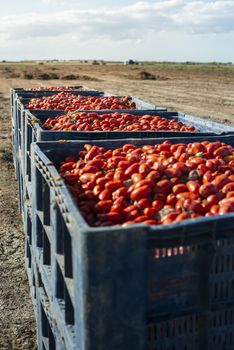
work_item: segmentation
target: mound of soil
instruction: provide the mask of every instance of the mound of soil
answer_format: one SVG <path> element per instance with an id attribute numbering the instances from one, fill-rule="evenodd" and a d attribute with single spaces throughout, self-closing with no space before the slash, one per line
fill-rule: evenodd
<path id="1" fill-rule="evenodd" d="M 139 78 L 143 80 L 156 80 L 156 79 L 155 75 L 152 74 L 146 71 L 141 71 L 139 74 Z"/>
<path id="2" fill-rule="evenodd" d="M 145 71 L 140 71 L 138 75 L 139 79 L 144 80 L 168 80 L 168 78 L 163 76 L 155 75 L 149 72 Z"/>

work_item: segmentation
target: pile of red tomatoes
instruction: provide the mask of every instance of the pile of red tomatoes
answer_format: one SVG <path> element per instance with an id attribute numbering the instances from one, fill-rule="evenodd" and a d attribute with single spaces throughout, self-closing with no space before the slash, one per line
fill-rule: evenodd
<path id="1" fill-rule="evenodd" d="M 91 96 L 75 95 L 68 92 L 61 92 L 51 96 L 45 96 L 41 98 L 35 98 L 31 99 L 29 103 L 27 103 L 25 107 L 29 109 L 52 110 L 64 110 L 68 111 L 81 110 L 102 110 L 109 109 L 113 110 L 126 109 L 136 109 L 135 103 L 130 96 L 121 97 L 115 96 Z"/>
<path id="2" fill-rule="evenodd" d="M 126 144 L 116 149 L 108 149 L 94 145 L 85 145 L 83 150 L 79 151 L 79 158 L 68 157 L 59 165 L 59 173 L 65 181 L 82 215 L 89 225 L 96 227 L 114 225 L 129 225 L 137 223 L 143 223 L 151 225 L 160 225 L 169 224 L 192 218 L 217 215 L 234 212 L 234 147 L 218 141 L 214 142 L 194 142 L 187 144 L 181 143 L 173 144 L 166 140 L 163 144 L 145 145 L 140 147 L 130 144 Z"/>
<path id="3" fill-rule="evenodd" d="M 37 87 L 26 89 L 26 91 L 45 91 L 43 90 L 50 91 L 62 91 L 66 90 L 68 91 L 75 90 L 73 91 L 78 90 L 83 90 L 83 88 L 81 87 L 62 86 L 50 86 L 48 87 Z"/>
<path id="4" fill-rule="evenodd" d="M 90 131 L 161 131 L 183 131 L 188 132 L 197 131 L 194 126 L 188 126 L 177 120 L 165 118 L 155 115 L 146 114 L 142 116 L 139 116 L 128 113 L 108 113 L 100 114 L 93 112 L 88 113 L 86 112 L 76 112 L 69 115 L 64 115 L 53 118 L 48 118 L 43 125 L 43 128 L 47 130 Z"/>

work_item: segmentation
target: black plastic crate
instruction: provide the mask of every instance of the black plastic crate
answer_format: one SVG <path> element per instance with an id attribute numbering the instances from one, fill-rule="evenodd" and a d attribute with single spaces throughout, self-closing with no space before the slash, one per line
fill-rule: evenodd
<path id="1" fill-rule="evenodd" d="M 88 89 L 87 87 L 83 86 L 68 86 L 73 88 L 75 90 L 49 90 L 45 89 L 38 91 L 30 91 L 26 89 L 20 88 L 12 88 L 10 92 L 11 113 L 12 129 L 12 145 L 15 149 L 15 152 L 13 153 L 14 165 L 16 170 L 16 165 L 17 159 L 16 155 L 18 154 L 18 131 L 21 125 L 19 119 L 18 121 L 19 115 L 19 111 L 17 111 L 18 105 L 20 100 L 26 98 L 30 99 L 33 98 L 40 98 L 38 97 L 53 95 L 63 91 L 64 92 L 66 92 L 78 94 L 78 92 L 82 92 L 83 91 L 87 92 L 90 91 L 91 93 L 98 92 L 100 92 L 99 91 L 92 89 Z M 83 90 L 78 90 L 78 89 L 82 89 Z M 16 176 L 18 175 L 16 172 Z"/>
<path id="2" fill-rule="evenodd" d="M 64 88 L 68 87 L 70 89 L 58 90 L 51 90 L 47 89 L 50 87 L 39 87 L 39 86 L 37 87 L 41 89 L 39 90 L 31 90 L 26 88 L 18 87 L 11 88 L 10 93 L 12 101 L 16 96 L 17 94 L 20 95 L 26 93 L 32 94 L 40 92 L 58 92 L 56 93 L 63 91 L 68 92 L 79 89 L 89 90 L 90 89 L 85 86 L 80 85 L 72 86 L 67 86 L 57 85 L 57 87 Z M 70 90 L 71 89 L 73 90 Z"/>
<path id="3" fill-rule="evenodd" d="M 212 133 L 221 133 L 233 130 L 232 129 L 217 123 L 208 123 L 206 121 L 196 117 L 177 112 L 170 112 L 150 110 L 137 110 L 127 111 L 131 114 L 141 116 L 145 114 L 156 115 L 170 119 L 174 118 L 182 122 L 187 125 L 194 125 L 199 129 L 199 133 L 189 132 L 154 131 L 124 132 L 90 132 L 68 131 L 63 131 L 43 130 L 41 124 L 49 117 L 54 117 L 65 113 L 62 111 L 32 111 L 26 110 L 24 120 L 25 125 L 21 143 L 22 147 L 22 168 L 25 186 L 27 187 L 27 192 L 30 192 L 31 170 L 31 159 L 30 146 L 32 142 L 43 141 L 72 140 L 90 140 L 101 139 L 103 140 L 129 138 L 164 137 L 166 138 L 180 136 L 195 136 L 199 134 L 205 135 L 209 135 Z M 102 111 L 96 111 L 97 114 L 107 113 Z M 114 113 L 117 111 L 108 111 L 108 113 Z"/>
<path id="4" fill-rule="evenodd" d="M 20 146 L 21 148 L 21 140 L 20 136 L 23 131 L 22 129 L 24 125 L 24 118 L 23 112 L 25 109 L 25 105 L 33 98 L 39 98 L 39 97 L 35 97 L 32 95 L 31 97 L 25 98 L 24 98 L 20 96 L 18 97 L 16 93 L 15 99 L 13 101 L 12 121 L 12 125 L 14 132 L 15 130 L 14 139 L 14 143 L 17 151 Z M 104 94 L 103 92 L 95 91 L 82 91 L 76 90 L 78 91 L 69 91 L 71 94 L 79 96 L 103 96 Z M 40 97 L 44 96 L 50 96 L 58 94 L 58 91 L 55 92 L 51 91 L 53 92 L 42 92 Z"/>
<path id="5" fill-rule="evenodd" d="M 96 90 L 90 90 L 85 89 L 81 90 L 76 90 L 50 91 L 44 90 L 37 92 L 39 91 L 32 91 L 28 92 L 22 91 L 23 90 L 14 93 L 12 99 L 12 113 L 14 121 L 13 120 L 13 125 L 17 125 L 17 121 L 20 116 L 20 112 L 22 111 L 23 107 L 22 108 L 22 103 L 24 104 L 28 103 L 32 99 L 37 98 L 41 98 L 45 96 L 47 97 L 55 95 L 62 92 L 69 93 L 74 95 L 89 96 L 95 96 L 102 95 L 105 93 L 104 92 Z M 19 126 L 21 126 L 20 123 Z"/>
<path id="6" fill-rule="evenodd" d="M 167 138 L 183 136 L 184 137 L 206 136 L 218 134 L 222 135 L 227 133 L 234 134 L 234 127 L 229 126 L 210 121 L 194 116 L 179 112 L 172 112 L 149 110 L 143 110 L 129 111 L 130 114 L 141 116 L 145 114 L 156 115 L 168 119 L 175 119 L 182 122 L 186 125 L 191 125 L 197 128 L 196 132 L 161 131 L 133 131 L 123 132 L 115 131 L 105 132 L 65 131 L 43 130 L 42 125 L 48 117 L 52 118 L 65 113 L 62 111 L 32 111 L 26 110 L 24 120 L 25 125 L 21 143 L 22 147 L 22 167 L 24 182 L 26 189 L 21 189 L 27 192 L 27 196 L 30 197 L 31 169 L 31 159 L 30 146 L 32 142 L 45 141 L 72 140 L 93 140 L 97 139 L 102 140 L 132 138 L 149 138 L 162 137 Z M 106 113 L 102 111 L 95 111 L 99 114 Z M 116 112 L 108 111 L 108 113 L 114 113 Z"/>
<path id="7" fill-rule="evenodd" d="M 21 126 L 18 132 L 18 144 L 19 146 L 18 151 L 22 156 L 20 157 L 21 163 L 20 165 L 23 172 L 23 186 L 21 190 L 27 198 L 27 194 L 30 193 L 30 183 L 31 163 L 30 146 L 32 142 L 39 141 L 71 140 L 94 139 L 102 139 L 134 137 L 140 138 L 149 137 L 156 137 L 157 135 L 169 137 L 173 134 L 170 132 L 162 132 L 158 133 L 154 132 L 89 132 L 63 131 L 58 132 L 54 131 L 43 130 L 38 121 L 43 121 L 50 116 L 55 116 L 64 114 L 64 111 L 23 110 L 21 114 L 21 120 L 20 124 Z M 190 116 L 186 117 L 183 113 L 171 112 L 161 114 L 166 109 L 154 106 L 158 110 L 118 110 L 118 112 L 128 112 L 137 115 L 144 115 L 145 113 L 161 115 L 170 118 L 174 116 L 182 121 L 186 124 L 192 123 L 201 126 L 201 128 L 207 128 L 209 131 L 214 129 L 221 132 L 228 129 L 216 123 L 210 123 L 208 127 L 206 122 L 198 118 Z M 138 102 L 138 107 L 146 106 L 148 104 L 135 98 L 133 99 Z M 186 133 L 187 136 L 194 136 L 192 132 L 190 133 Z M 104 113 L 104 111 L 94 111 L 99 114 Z M 108 110 L 108 113 L 112 113 L 117 112 L 112 110 Z M 180 133 L 176 135 L 184 135 L 184 131 Z"/>
<path id="8" fill-rule="evenodd" d="M 14 98 L 39 98 L 44 96 L 48 96 L 60 93 L 61 92 L 66 92 L 70 93 L 84 91 L 98 91 L 94 89 L 88 89 L 90 88 L 86 87 L 79 85 L 81 86 L 74 86 L 70 88 L 72 89 L 56 90 L 49 90 L 45 88 L 46 89 L 38 90 L 28 90 L 24 89 L 16 90 L 14 92 Z"/>
<path id="9" fill-rule="evenodd" d="M 98 90 L 90 89 L 87 87 L 79 85 L 80 86 L 67 86 L 73 90 L 67 89 L 63 90 L 49 90 L 46 88 L 43 89 L 38 91 L 25 89 L 23 88 L 12 88 L 10 92 L 10 97 L 11 105 L 13 112 L 12 114 L 14 114 L 14 110 L 17 106 L 16 100 L 23 98 L 39 98 L 43 96 L 47 96 L 57 94 L 60 92 L 66 92 L 73 93 L 73 91 L 77 94 L 77 91 L 91 91 L 93 92 Z"/>
<path id="10" fill-rule="evenodd" d="M 21 211 L 22 204 L 22 200 L 24 195 L 23 192 L 25 191 L 24 184 L 24 178 L 22 182 L 21 175 L 23 176 L 22 170 L 24 165 L 23 164 L 24 143 L 25 126 L 24 115 L 24 107 L 21 101 L 29 101 L 33 98 L 38 98 L 42 96 L 48 96 L 56 94 L 62 91 L 40 91 L 40 96 L 35 95 L 35 91 L 30 93 L 31 97 L 24 99 L 25 93 L 24 89 L 11 89 L 11 102 L 12 124 L 12 141 L 13 159 L 15 170 L 15 176 L 19 183 L 19 191 L 21 198 L 19 207 Z M 90 96 L 103 96 L 104 93 L 99 91 L 93 90 L 68 90 L 67 92 L 77 95 Z M 23 139 L 23 144 L 20 143 Z"/>
<path id="11" fill-rule="evenodd" d="M 30 101 L 30 97 L 29 99 L 15 99 L 16 103 L 15 112 L 13 115 L 14 124 L 12 128 L 13 132 L 13 145 L 15 152 L 14 151 L 15 157 L 15 162 L 20 159 L 17 154 L 24 152 L 25 129 L 25 114 L 27 110 L 25 108 L 25 104 Z M 156 106 L 143 101 L 135 97 L 130 97 L 136 104 L 136 108 L 139 110 L 155 109 L 158 110 L 166 110 L 165 108 Z M 90 96 L 113 96 L 112 94 L 95 91 L 72 91 L 75 95 Z M 33 112 L 37 112 L 37 110 L 32 110 Z M 120 98 L 122 96 L 117 96 Z M 118 112 L 120 111 L 122 110 L 118 110 Z M 62 111 L 57 111 L 60 112 Z"/>
<path id="12" fill-rule="evenodd" d="M 85 142 L 70 142 L 66 143 L 44 142 L 32 144 L 32 197 L 33 201 L 32 250 L 39 267 L 44 288 L 51 302 L 51 308 L 60 305 L 56 310 L 55 318 L 59 318 L 68 326 L 75 327 L 75 349 L 96 350 L 110 349 L 159 350 L 203 349 L 207 350 L 234 349 L 234 214 L 230 214 L 186 220 L 180 223 L 162 226 L 153 226 L 138 224 L 123 228 L 118 226 L 94 228 L 89 226 L 81 216 L 55 166 L 67 156 L 77 155 L 78 150 L 82 148 Z M 109 148 L 117 148 L 126 143 L 132 143 L 139 146 L 145 144 L 162 143 L 164 139 L 144 140 L 133 139 L 89 142 Z M 234 138 L 229 136 L 205 137 L 209 141 L 219 140 L 234 145 Z M 185 138 L 171 138 L 172 143 L 192 141 Z M 38 251 L 44 258 L 38 260 Z M 65 342 L 72 341 L 69 335 Z M 201 137 L 193 139 L 199 141 Z"/>

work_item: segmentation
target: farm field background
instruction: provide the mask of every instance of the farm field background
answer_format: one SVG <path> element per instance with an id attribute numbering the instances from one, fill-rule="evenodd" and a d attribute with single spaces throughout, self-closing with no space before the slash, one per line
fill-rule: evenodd
<path id="1" fill-rule="evenodd" d="M 170 111 L 179 111 L 225 123 L 234 124 L 234 65 L 212 64 L 182 64 L 162 63 L 130 65 L 102 62 L 98 64 L 82 63 L 73 61 L 64 63 L 29 62 L 17 63 L 0 63 L 0 205 L 0 308 L 2 316 L 0 322 L 0 349 L 31 349 L 36 348 L 34 315 L 24 266 L 24 239 L 21 218 L 18 211 L 18 196 L 11 152 L 11 120 L 9 95 L 11 87 L 31 87 L 55 85 L 82 85 L 119 95 L 131 95 L 156 105 L 165 107 Z"/>

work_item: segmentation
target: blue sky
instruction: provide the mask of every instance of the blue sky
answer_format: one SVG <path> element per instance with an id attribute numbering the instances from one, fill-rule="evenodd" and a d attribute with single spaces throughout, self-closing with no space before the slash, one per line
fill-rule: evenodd
<path id="1" fill-rule="evenodd" d="M 213 61 L 234 62 L 234 0 L 203 1 L 199 0 L 175 0 L 141 1 L 119 0 L 115 2 L 91 0 L 82 1 L 76 0 L 38 0 L 34 2 L 26 0 L 1 2 L 0 23 L 0 60 L 41 59 L 90 59 L 123 60 L 131 58 L 139 60 L 196 61 L 206 62 Z"/>

